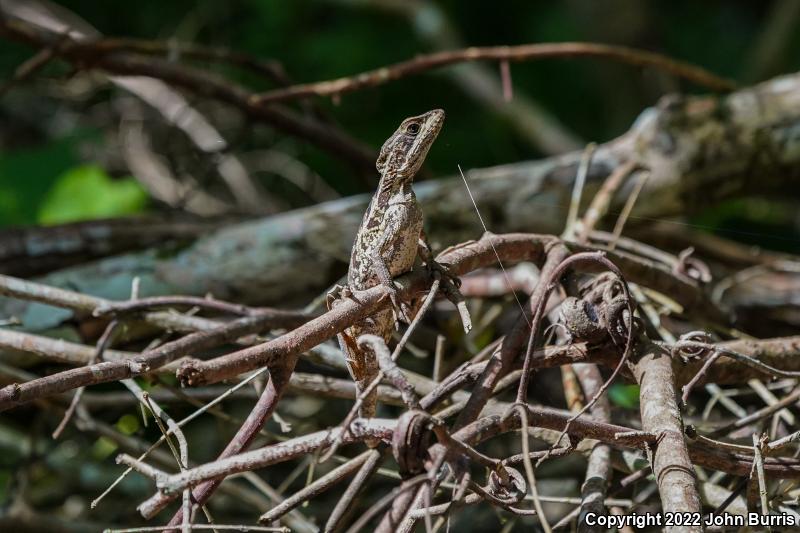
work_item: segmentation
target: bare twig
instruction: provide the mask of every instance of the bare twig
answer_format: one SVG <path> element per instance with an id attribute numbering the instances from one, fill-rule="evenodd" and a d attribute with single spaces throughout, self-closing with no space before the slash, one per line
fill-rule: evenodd
<path id="1" fill-rule="evenodd" d="M 325 525 L 325 533 L 332 533 L 339 530 L 348 513 L 352 511 L 353 507 L 353 502 L 368 480 L 376 471 L 384 454 L 379 449 L 372 449 L 365 453 L 366 459 L 360 467 L 355 477 L 332 511 Z"/>
<path id="2" fill-rule="evenodd" d="M 261 395 L 245 421 L 220 455 L 221 460 L 239 453 L 248 448 L 259 431 L 275 410 L 297 362 L 297 356 L 288 357 L 283 361 L 270 367 L 269 379 Z M 193 501 L 202 506 L 214 492 L 221 482 L 221 479 L 213 479 L 198 486 L 192 493 Z M 172 498 L 158 494 L 140 507 L 140 511 L 144 516 L 153 514 L 164 507 Z M 183 515 L 180 511 L 172 517 L 169 525 L 175 525 L 181 521 Z"/>
<path id="3" fill-rule="evenodd" d="M 657 54 L 625 47 L 591 43 L 577 43 L 553 43 L 490 47 L 474 47 L 458 50 L 435 53 L 345 78 L 273 90 L 258 96 L 257 103 L 271 103 L 311 96 L 330 96 L 374 86 L 428 70 L 467 61 L 489 60 L 494 61 L 523 61 L 553 57 L 569 57 L 576 56 L 603 57 L 639 66 L 655 67 L 717 90 L 730 90 L 734 88 L 733 83 L 722 79 L 698 67 Z"/>
<path id="4" fill-rule="evenodd" d="M 602 185 L 600 189 L 593 198 L 582 219 L 578 233 L 578 242 L 586 242 L 590 233 L 608 210 L 614 195 L 624 182 L 627 177 L 636 169 L 638 163 L 632 160 L 622 164 L 613 171 L 607 178 Z"/>
<path id="5" fill-rule="evenodd" d="M 306 501 L 330 489 L 336 484 L 341 482 L 358 469 L 368 460 L 371 455 L 371 451 L 367 451 L 341 465 L 294 494 L 263 514 L 259 519 L 260 524 L 269 524 L 278 520 L 282 516 Z"/>
<path id="6" fill-rule="evenodd" d="M 578 216 L 583 191 L 586 179 L 596 147 L 596 143 L 589 143 L 584 150 L 577 172 L 571 195 L 570 204 L 564 231 L 562 235 L 564 239 L 569 241 L 574 239 L 577 228 Z"/>
<path id="7" fill-rule="evenodd" d="M 113 319 L 107 326 L 97 343 L 96 352 L 95 356 L 89 363 L 91 366 L 97 360 L 103 358 L 103 353 L 113 340 L 113 337 L 120 323 Z M 86 388 L 82 386 L 77 389 L 69 406 L 62 420 L 52 434 L 52 439 L 58 439 L 64 429 L 75 411 Z"/>

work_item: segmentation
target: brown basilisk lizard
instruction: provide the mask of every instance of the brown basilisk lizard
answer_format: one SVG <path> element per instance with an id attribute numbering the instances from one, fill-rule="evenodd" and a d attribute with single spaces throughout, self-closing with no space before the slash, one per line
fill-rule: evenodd
<path id="1" fill-rule="evenodd" d="M 405 119 L 382 147 L 376 165 L 380 175 L 379 184 L 358 231 L 352 251 L 347 280 L 349 290 L 365 290 L 382 283 L 389 288 L 392 301 L 392 308 L 382 310 L 354 324 L 339 335 L 340 346 L 346 357 L 347 365 L 360 393 L 378 376 L 379 368 L 376 356 L 368 346 L 359 346 L 357 339 L 364 334 L 378 335 L 388 342 L 396 325 L 398 316 L 408 321 L 409 306 L 400 307 L 396 297 L 397 290 L 392 278 L 411 271 L 419 254 L 424 259 L 428 268 L 436 267 L 424 238 L 422 212 L 411 186 L 414 177 L 421 166 L 444 121 L 444 111 L 437 109 L 421 115 Z M 359 415 L 366 418 L 374 416 L 377 404 L 377 392 L 373 391 L 364 399 Z"/>

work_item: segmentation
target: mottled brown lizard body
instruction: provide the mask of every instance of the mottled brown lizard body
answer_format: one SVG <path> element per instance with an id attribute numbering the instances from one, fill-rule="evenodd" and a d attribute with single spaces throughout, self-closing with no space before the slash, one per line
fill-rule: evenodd
<path id="1" fill-rule="evenodd" d="M 382 147 L 376 166 L 381 175 L 378 188 L 363 219 L 353 247 L 348 275 L 348 287 L 353 290 L 365 290 L 382 283 L 395 292 L 393 278 L 411 270 L 417 259 L 423 225 L 422 212 L 411 186 L 414 176 L 421 166 L 443 123 L 444 111 L 434 110 L 422 115 L 406 119 Z M 359 347 L 356 340 L 363 334 L 378 335 L 388 342 L 394 330 L 396 309 L 385 309 L 355 324 L 340 334 L 340 345 L 346 356 L 348 367 L 359 391 L 364 390 L 377 376 L 379 369 L 376 356 L 369 347 Z M 374 392 L 365 398 L 359 416 L 374 417 L 378 395 Z"/>

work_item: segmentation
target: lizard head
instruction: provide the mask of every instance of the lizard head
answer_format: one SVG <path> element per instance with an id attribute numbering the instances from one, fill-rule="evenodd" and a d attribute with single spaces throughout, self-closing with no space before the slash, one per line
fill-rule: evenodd
<path id="1" fill-rule="evenodd" d="M 431 146 L 441 129 L 445 115 L 444 110 L 436 109 L 420 115 L 405 119 L 394 133 L 382 146 L 376 166 L 382 176 L 390 175 L 395 176 L 399 179 L 411 179 L 420 168 Z"/>

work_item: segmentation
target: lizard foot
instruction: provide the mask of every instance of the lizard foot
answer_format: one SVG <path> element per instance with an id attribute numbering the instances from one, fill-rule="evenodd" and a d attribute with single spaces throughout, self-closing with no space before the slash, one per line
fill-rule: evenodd
<path id="1" fill-rule="evenodd" d="M 347 285 L 343 286 L 336 283 L 326 295 L 326 305 L 328 310 L 330 310 L 335 306 L 335 302 L 339 300 L 348 298 L 352 295 L 352 291 Z"/>
<path id="2" fill-rule="evenodd" d="M 468 333 L 472 328 L 471 318 L 464 298 L 460 291 L 461 282 L 460 278 L 453 273 L 449 266 L 432 260 L 425 265 L 431 277 L 441 279 L 442 283 L 442 290 L 445 295 L 456 307 L 459 313 L 465 333 Z"/>
<path id="3" fill-rule="evenodd" d="M 395 330 L 399 330 L 399 322 L 402 320 L 407 323 L 411 323 L 411 319 L 409 316 L 409 308 L 405 303 L 400 301 L 398 297 L 398 289 L 394 282 L 391 281 L 383 285 L 389 290 L 389 296 L 391 301 L 392 307 Z"/>
<path id="4" fill-rule="evenodd" d="M 449 265 L 438 262 L 434 260 L 425 263 L 425 267 L 431 277 L 438 273 L 442 280 L 446 283 L 450 283 L 457 289 L 459 289 L 461 285 L 461 281 L 459 277 L 453 273 Z"/>

